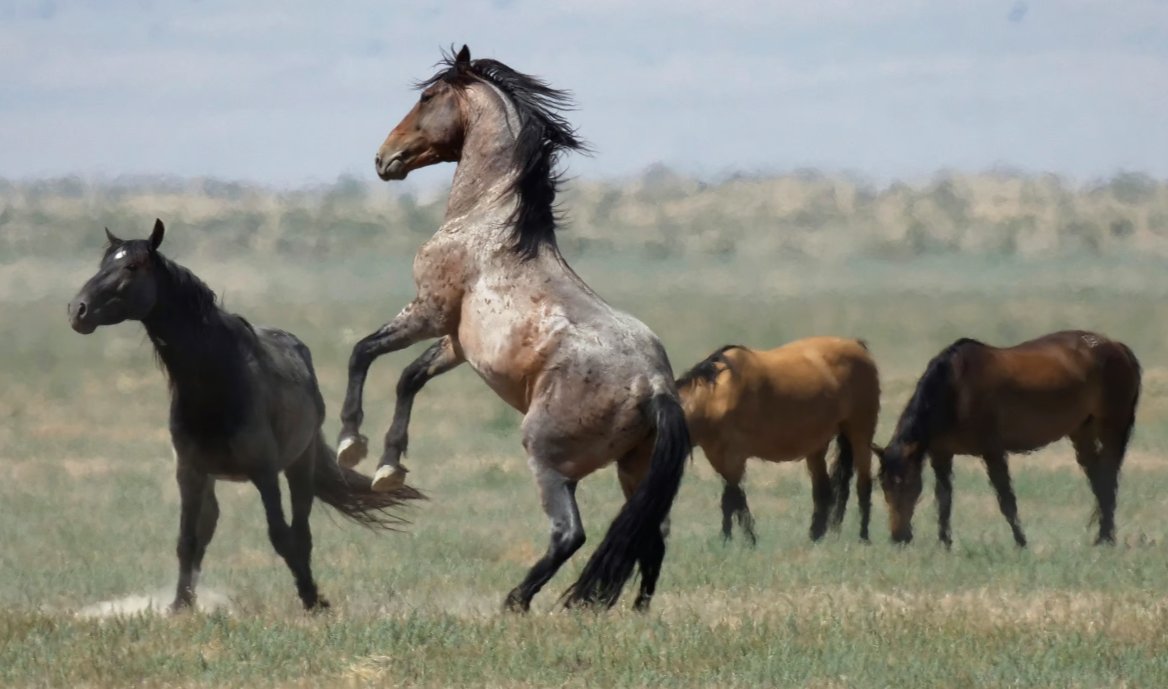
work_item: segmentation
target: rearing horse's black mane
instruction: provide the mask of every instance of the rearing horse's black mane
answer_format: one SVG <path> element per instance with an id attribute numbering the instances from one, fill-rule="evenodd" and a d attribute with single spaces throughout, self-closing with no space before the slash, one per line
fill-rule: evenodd
<path id="1" fill-rule="evenodd" d="M 521 121 L 515 147 L 514 165 L 518 175 L 512 189 L 518 197 L 518 204 L 510 220 L 513 224 L 514 249 L 525 261 L 536 257 L 543 246 L 556 246 L 555 226 L 562 219 L 554 202 L 563 177 L 555 169 L 563 150 L 589 152 L 589 148 L 559 111 L 572 109 L 573 105 L 570 92 L 554 89 L 537 77 L 518 72 L 502 63 L 491 59 L 479 59 L 460 64 L 454 54 L 443 51 L 442 70 L 431 78 L 414 84 L 420 90 L 442 81 L 456 88 L 465 88 L 477 78 L 494 85 L 510 98 Z"/>
<path id="2" fill-rule="evenodd" d="M 953 399 L 951 386 L 954 370 L 953 362 L 956 356 L 968 345 L 985 346 L 982 342 L 969 338 L 961 338 L 947 347 L 929 362 L 912 395 L 899 419 L 886 457 L 897 470 L 904 459 L 898 450 L 906 444 L 927 444 L 934 432 L 943 431 L 953 420 Z"/>

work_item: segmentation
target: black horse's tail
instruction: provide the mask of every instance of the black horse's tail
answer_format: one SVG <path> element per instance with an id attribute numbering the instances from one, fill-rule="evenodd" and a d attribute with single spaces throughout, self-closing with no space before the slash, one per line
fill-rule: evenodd
<path id="1" fill-rule="evenodd" d="M 341 467 L 337 462 L 335 453 L 322 438 L 317 437 L 318 448 L 313 473 L 314 495 L 344 516 L 361 525 L 373 529 L 394 530 L 408 523 L 404 518 L 388 511 L 393 508 L 403 506 L 408 502 L 427 499 L 422 493 L 411 487 L 404 486 L 394 491 L 381 493 L 373 490 L 371 478 L 351 469 Z"/>
<path id="2" fill-rule="evenodd" d="M 656 438 L 647 475 L 612 523 L 605 537 L 584 568 L 579 578 L 564 595 L 566 606 L 581 603 L 612 607 L 619 598 L 623 586 L 632 575 L 634 566 L 642 555 L 659 548 L 663 523 L 668 516 L 682 479 L 686 460 L 692 450 L 688 429 L 682 408 L 675 395 L 658 393 L 645 406 L 646 413 L 656 432 Z"/>
<path id="3" fill-rule="evenodd" d="M 854 471 L 854 452 L 846 433 L 841 429 L 836 438 L 838 454 L 831 472 L 832 502 L 833 506 L 830 525 L 833 530 L 838 529 L 842 523 L 845 515 L 850 489 L 850 484 Z"/>

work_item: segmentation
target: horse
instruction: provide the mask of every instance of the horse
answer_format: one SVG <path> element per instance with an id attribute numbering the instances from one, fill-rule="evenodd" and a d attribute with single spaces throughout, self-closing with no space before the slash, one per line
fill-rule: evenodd
<path id="1" fill-rule="evenodd" d="M 141 321 L 168 380 L 171 398 L 169 424 L 182 509 L 178 542 L 179 580 L 171 610 L 177 612 L 192 606 L 204 555 L 217 527 L 219 509 L 215 494 L 215 481 L 251 482 L 258 490 L 265 510 L 270 542 L 292 572 L 301 601 L 307 610 L 323 610 L 330 605 L 319 593 L 310 568 L 312 540 L 308 519 L 316 497 L 357 523 L 370 528 L 391 529 L 406 522 L 389 510 L 425 496 L 406 485 L 390 492 L 374 492 L 371 478 L 339 465 L 320 428 L 327 414 L 308 348 L 292 334 L 278 329 L 254 326 L 240 316 L 222 310 L 213 291 L 193 273 L 158 252 L 166 228 L 158 219 L 148 240 L 121 240 L 106 230 L 108 241 L 98 271 L 67 306 L 71 327 L 85 336 L 99 328 L 131 320 Z M 278 475 L 284 472 L 291 496 L 292 524 L 285 521 Z"/>
<path id="2" fill-rule="evenodd" d="M 889 511 L 889 523 L 893 542 L 907 543 L 912 540 L 911 518 L 922 489 L 923 461 L 927 453 L 935 474 L 940 542 L 951 548 L 952 460 L 955 455 L 980 456 L 1018 548 L 1027 544 L 1019 519 L 1007 461 L 1007 453 L 1029 453 L 1069 436 L 1079 465 L 1084 470 L 1096 500 L 1095 517 L 1100 525 L 1095 545 L 1115 542 L 1114 516 L 1121 468 L 1134 424 L 1141 388 L 1141 366 L 1135 355 L 1125 344 L 1094 332 L 1074 330 L 1053 333 L 1003 349 L 966 337 L 953 342 L 929 362 L 899 420 L 887 448 L 872 447 L 880 461 L 880 479 Z"/>
<path id="3" fill-rule="evenodd" d="M 398 486 L 405 472 L 400 462 L 412 396 L 426 380 L 466 362 L 501 399 L 523 414 L 521 438 L 552 531 L 547 552 L 505 598 L 505 610 L 528 611 L 532 599 L 586 540 L 574 493 L 579 481 L 614 461 L 626 502 L 574 584 L 559 599 L 566 606 L 613 607 L 636 566 L 642 575 L 634 609 L 647 610 L 664 560 L 668 516 L 692 449 L 668 357 L 659 339 L 644 323 L 607 303 L 573 271 L 557 248 L 555 199 L 560 180 L 556 167 L 563 152 L 589 150 L 561 113 L 572 106 L 570 94 L 493 59 L 472 59 L 466 45 L 455 56 L 444 53 L 438 73 L 417 85 L 421 97 L 381 145 L 374 160 L 377 174 L 384 181 L 404 179 L 412 170 L 443 162 L 457 162 L 444 223 L 416 253 L 413 273 L 418 295 L 394 319 L 353 346 L 338 443 L 339 461 L 353 467 L 368 451 L 368 439 L 361 435 L 363 386 L 374 359 L 428 339 L 441 338 L 404 371 L 398 390 L 413 391 L 398 401 L 397 423 L 390 427 L 373 487 Z"/>
<path id="4" fill-rule="evenodd" d="M 860 539 L 868 541 L 871 491 L 871 442 L 875 433 L 880 406 L 880 387 L 877 367 L 863 341 L 828 336 L 801 339 L 768 351 L 753 350 L 739 345 L 724 345 L 676 380 L 693 443 L 701 447 L 714 470 L 725 480 L 722 497 L 722 535 L 728 541 L 732 536 L 732 521 L 736 518 L 752 547 L 756 542 L 754 523 L 741 485 L 748 457 L 773 462 L 806 460 L 813 487 L 813 513 L 809 538 L 818 542 L 827 531 L 830 512 L 832 530 L 838 529 L 844 517 L 852 471 L 858 469 L 857 490 L 861 513 Z M 832 437 L 837 441 L 838 457 L 830 476 L 825 461 Z"/>

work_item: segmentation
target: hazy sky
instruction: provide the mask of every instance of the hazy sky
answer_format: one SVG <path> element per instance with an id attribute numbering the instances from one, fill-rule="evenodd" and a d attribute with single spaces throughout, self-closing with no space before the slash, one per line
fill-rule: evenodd
<path id="1" fill-rule="evenodd" d="M 492 57 L 575 92 L 580 109 L 570 117 L 598 150 L 594 158 L 573 157 L 571 173 L 598 176 L 633 174 L 657 160 L 699 174 L 806 167 L 853 170 L 880 178 L 923 175 L 944 167 L 975 170 L 1003 164 L 1088 178 L 1133 168 L 1168 177 L 1168 0 L 720 0 L 422 1 L 192 0 L 0 0 L 0 176 L 17 177 L 74 173 L 207 175 L 280 183 L 330 181 L 345 172 L 373 181 L 373 152 L 417 97 L 408 83 L 431 74 L 441 46 L 468 43 L 475 57 Z M 420 178 L 424 182 L 451 177 L 448 166 Z"/>

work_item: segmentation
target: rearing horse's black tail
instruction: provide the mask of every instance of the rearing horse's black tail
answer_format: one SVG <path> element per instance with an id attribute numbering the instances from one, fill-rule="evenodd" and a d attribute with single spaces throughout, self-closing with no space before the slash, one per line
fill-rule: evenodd
<path id="1" fill-rule="evenodd" d="M 634 566 L 641 555 L 657 547 L 664 521 L 668 516 L 682 479 L 686 460 L 691 452 L 691 442 L 683 410 L 677 398 L 671 394 L 655 394 L 644 407 L 657 434 L 647 476 L 614 520 L 602 542 L 584 568 L 579 578 L 564 595 L 566 606 L 578 603 L 595 604 L 612 607 L 619 598 L 623 586 L 632 575 Z"/>
<path id="2" fill-rule="evenodd" d="M 321 437 L 317 438 L 318 447 L 313 472 L 314 495 L 352 521 L 371 529 L 395 530 L 408 522 L 403 518 L 388 511 L 392 508 L 402 506 L 408 501 L 425 500 L 425 496 L 414 488 L 405 486 L 393 491 L 380 493 L 373 490 L 371 478 L 351 469 L 342 467 L 337 463 L 335 453 Z"/>

